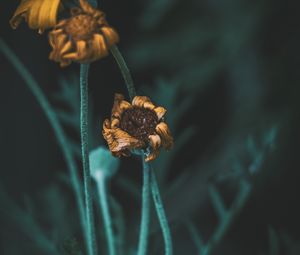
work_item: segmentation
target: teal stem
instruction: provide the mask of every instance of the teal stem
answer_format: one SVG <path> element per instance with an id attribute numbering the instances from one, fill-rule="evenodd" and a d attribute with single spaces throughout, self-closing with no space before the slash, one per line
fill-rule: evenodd
<path id="1" fill-rule="evenodd" d="M 153 169 L 151 169 L 151 180 L 150 182 L 152 195 L 156 210 L 157 214 L 159 220 L 163 235 L 165 246 L 165 255 L 171 255 L 173 254 L 172 241 L 171 234 L 167 219 L 164 208 L 162 202 L 157 182 Z"/>
<path id="2" fill-rule="evenodd" d="M 110 50 L 118 65 L 121 71 L 121 72 L 126 84 L 131 102 L 136 95 L 136 92 L 131 74 L 129 69 L 124 59 L 117 46 L 115 45 L 113 45 L 110 49 Z"/>
<path id="3" fill-rule="evenodd" d="M 80 67 L 80 125 L 81 141 L 82 161 L 83 167 L 84 189 L 85 198 L 86 218 L 86 225 L 88 237 L 88 255 L 96 255 L 96 243 L 94 222 L 94 218 L 92 202 L 92 198 L 91 179 L 89 161 L 88 136 L 88 80 L 89 64 L 81 64 Z"/>
<path id="4" fill-rule="evenodd" d="M 102 171 L 98 171 L 96 178 L 97 182 L 98 193 L 100 202 L 101 209 L 104 223 L 105 231 L 108 247 L 108 254 L 111 255 L 116 255 L 115 243 L 114 238 L 112 223 L 108 203 L 108 197 L 106 187 L 106 183 L 107 179 L 105 175 Z"/>
<path id="5" fill-rule="evenodd" d="M 150 169 L 149 165 L 145 160 L 145 156 L 142 156 L 143 166 L 143 182 L 142 203 L 142 208 L 141 212 L 142 212 L 141 218 L 140 231 L 138 249 L 137 255 L 145 255 L 147 251 L 148 241 L 149 232 L 150 214 Z"/>
<path id="6" fill-rule="evenodd" d="M 87 236 L 85 230 L 85 213 L 82 190 L 80 183 L 80 179 L 78 175 L 78 170 L 73 156 L 70 149 L 66 136 L 54 110 L 52 108 L 45 95 L 41 89 L 36 81 L 27 69 L 18 58 L 16 55 L 0 37 L 0 50 L 14 67 L 20 75 L 36 99 L 43 110 L 53 130 L 64 156 L 68 168 L 72 186 L 75 194 L 77 205 L 79 212 L 81 226 L 83 230 L 85 241 L 87 241 Z"/>

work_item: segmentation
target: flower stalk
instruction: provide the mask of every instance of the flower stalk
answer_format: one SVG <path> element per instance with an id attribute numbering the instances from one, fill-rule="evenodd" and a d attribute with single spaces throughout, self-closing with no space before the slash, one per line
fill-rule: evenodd
<path id="1" fill-rule="evenodd" d="M 118 65 L 121 71 L 123 77 L 125 81 L 129 95 L 130 100 L 131 102 L 136 95 L 136 92 L 131 74 L 129 69 L 124 59 L 117 46 L 115 45 L 113 45 L 110 49 L 110 50 Z"/>
<path id="2" fill-rule="evenodd" d="M 108 254 L 111 255 L 116 255 L 115 243 L 114 238 L 112 223 L 111 217 L 108 204 L 108 198 L 106 186 L 107 178 L 104 172 L 102 171 L 97 171 L 97 174 L 95 175 L 100 203 L 104 224 L 106 237 L 108 246 Z"/>
<path id="3" fill-rule="evenodd" d="M 150 215 L 150 170 L 149 163 L 145 162 L 145 156 L 142 156 L 143 166 L 143 182 L 142 203 L 142 212 L 140 228 L 140 234 L 139 239 L 138 250 L 137 255 L 145 255 L 147 250 L 148 242 L 149 231 Z"/>
<path id="4" fill-rule="evenodd" d="M 165 255 L 171 255 L 173 254 L 172 241 L 171 234 L 167 219 L 163 205 L 160 194 L 155 174 L 152 168 L 151 169 L 151 191 L 156 210 L 157 214 L 159 220 L 163 235 L 165 246 Z"/>
<path id="5" fill-rule="evenodd" d="M 92 196 L 91 179 L 89 161 L 88 135 L 88 78 L 89 64 L 82 64 L 80 67 L 80 125 L 81 141 L 82 161 L 83 167 L 84 189 L 85 198 L 86 218 L 86 225 L 88 237 L 88 255 L 96 255 L 96 242 L 94 224 L 94 218 L 92 202 Z"/>

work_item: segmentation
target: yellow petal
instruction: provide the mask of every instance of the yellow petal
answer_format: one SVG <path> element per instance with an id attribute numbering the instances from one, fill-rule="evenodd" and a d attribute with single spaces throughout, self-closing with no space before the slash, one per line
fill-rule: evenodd
<path id="1" fill-rule="evenodd" d="M 60 53 L 62 55 L 71 50 L 72 48 L 72 42 L 71 41 L 67 41 L 63 47 L 61 48 Z"/>
<path id="2" fill-rule="evenodd" d="M 108 26 L 103 26 L 101 29 L 102 32 L 108 45 L 108 47 L 109 47 L 115 44 L 119 41 L 119 37 L 116 31 L 112 28 Z"/>
<path id="3" fill-rule="evenodd" d="M 93 36 L 92 47 L 91 45 L 93 52 L 93 56 L 91 58 L 92 61 L 96 60 L 107 55 L 108 55 L 108 49 L 107 49 L 105 41 L 102 35 L 98 34 L 96 34 Z"/>
<path id="4" fill-rule="evenodd" d="M 43 30 L 47 28 L 52 27 L 56 24 L 56 20 L 59 7 L 60 3 L 60 0 L 28 0 L 32 3 L 29 10 L 28 11 L 28 24 L 30 28 L 35 29 L 41 29 Z"/>
<path id="5" fill-rule="evenodd" d="M 166 149 L 171 149 L 171 148 L 173 145 L 173 136 L 172 138 L 171 133 L 166 123 L 165 122 L 161 122 L 156 126 L 156 130 L 157 134 L 161 137 L 162 142 L 162 146 Z"/>
<path id="6" fill-rule="evenodd" d="M 145 96 L 135 96 L 132 102 L 132 105 L 139 107 L 143 107 L 151 110 L 155 108 L 155 105 L 151 102 L 150 98 L 149 98 Z"/>
<path id="7" fill-rule="evenodd" d="M 161 119 L 165 114 L 167 110 L 163 107 L 159 107 L 161 106 L 157 107 L 153 109 L 155 112 L 158 118 L 158 120 L 162 120 Z"/>
<path id="8" fill-rule="evenodd" d="M 34 0 L 22 0 L 20 4 L 16 10 L 13 16 L 10 21 L 10 24 L 13 29 L 16 29 L 19 25 L 24 17 L 25 19 L 28 11 L 33 4 L 34 2 Z"/>

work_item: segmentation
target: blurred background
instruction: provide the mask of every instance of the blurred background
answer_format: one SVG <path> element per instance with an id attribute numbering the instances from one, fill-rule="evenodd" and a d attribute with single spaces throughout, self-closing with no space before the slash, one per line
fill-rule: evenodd
<path id="1" fill-rule="evenodd" d="M 139 94 L 150 96 L 155 103 L 168 108 L 167 119 L 175 139 L 174 150 L 162 154 L 154 163 L 173 237 L 175 255 L 202 255 L 200 235 L 204 244 L 210 243 L 215 248 L 208 254 L 279 255 L 300 255 L 299 160 L 300 101 L 299 96 L 300 62 L 299 5 L 296 1 L 264 0 L 201 0 L 164 0 L 126 1 L 113 0 L 98 2 L 106 14 L 108 22 L 118 30 L 121 39 L 118 45 L 131 71 Z M 49 254 L 46 247 L 54 245 L 61 254 L 83 254 L 82 239 L 74 196 L 69 184 L 67 167 L 51 127 L 37 101 L 13 66 L 0 54 L 2 91 L 0 95 L 1 111 L 0 139 L 1 143 L 0 202 L 0 255 Z M 62 69 L 57 64 L 48 60 L 50 50 L 46 33 L 39 35 L 24 23 L 15 31 L 10 28 L 9 21 L 20 1 L 0 1 L 0 36 L 11 48 L 34 77 L 56 111 L 69 139 L 70 147 L 80 167 L 79 110 L 79 64 Z M 127 96 L 126 88 L 116 62 L 111 55 L 91 65 L 89 82 L 90 102 L 90 149 L 106 144 L 101 135 L 103 119 L 110 116 L 114 93 L 119 92 Z M 125 237 L 122 254 L 132 254 L 137 242 L 140 217 L 142 175 L 140 159 L 133 157 L 121 160 L 121 165 L 109 186 L 112 195 L 122 209 Z M 152 218 L 149 253 L 155 255 L 163 254 L 163 241 L 157 220 L 153 211 Z M 221 196 L 231 218 L 227 227 L 222 225 L 223 221 L 215 207 L 217 193 Z M 105 255 L 105 243 L 100 218 L 98 214 L 100 252 Z M 235 199 L 243 190 L 245 182 L 248 189 L 240 202 Z M 220 238 L 213 239 L 220 226 L 225 229 Z M 95 212 L 101 214 L 96 205 Z"/>

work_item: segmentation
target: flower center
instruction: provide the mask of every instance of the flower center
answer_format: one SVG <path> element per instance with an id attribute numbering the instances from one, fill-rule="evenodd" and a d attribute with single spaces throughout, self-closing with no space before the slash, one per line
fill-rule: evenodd
<path id="1" fill-rule="evenodd" d="M 97 30 L 97 21 L 91 16 L 87 14 L 80 14 L 70 18 L 65 28 L 66 33 L 70 35 L 75 41 L 81 40 L 85 40 L 90 39 Z"/>
<path id="2" fill-rule="evenodd" d="M 120 126 L 121 129 L 126 132 L 130 135 L 136 138 L 145 142 L 149 142 L 148 136 L 154 134 L 155 132 L 155 127 L 156 127 L 158 123 L 158 119 L 155 113 L 151 110 L 143 108 L 135 107 L 128 109 L 123 112 L 121 117 Z"/>

